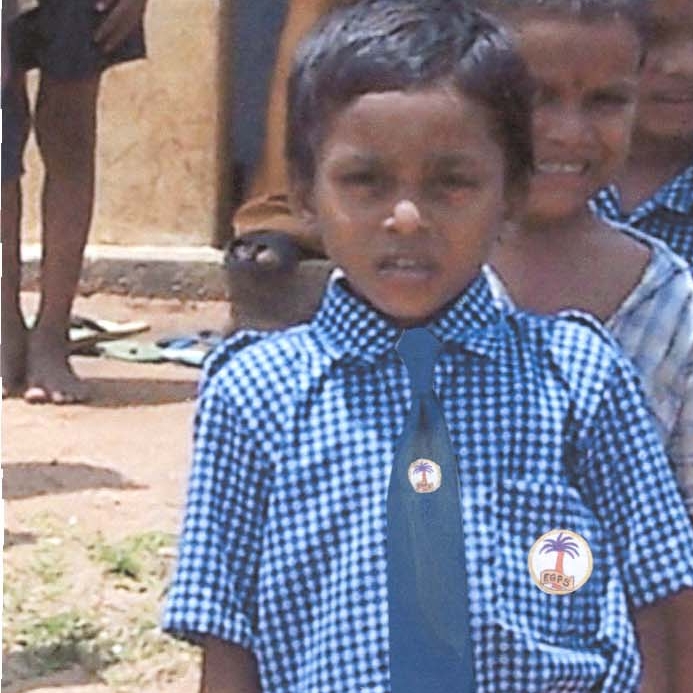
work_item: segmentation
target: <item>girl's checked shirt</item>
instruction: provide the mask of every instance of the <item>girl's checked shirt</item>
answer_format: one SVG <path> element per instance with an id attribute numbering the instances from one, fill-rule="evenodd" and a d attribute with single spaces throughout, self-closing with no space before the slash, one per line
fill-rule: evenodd
<path id="1" fill-rule="evenodd" d="M 693 277 L 684 261 L 659 240 L 618 225 L 620 231 L 628 233 L 650 248 L 651 258 L 638 284 L 604 325 L 632 361 L 640 374 L 647 400 L 655 416 L 671 462 L 675 470 L 688 512 L 693 518 Z M 493 293 L 512 306 L 512 299 L 507 288 L 492 270 L 487 270 Z"/>
<path id="2" fill-rule="evenodd" d="M 643 233 L 659 238 L 686 261 L 689 266 L 693 266 L 693 163 L 670 181 L 661 187 L 654 195 L 643 202 L 629 214 L 622 212 L 620 196 L 616 186 L 610 186 L 599 191 L 591 201 L 592 209 L 598 216 L 621 225 L 627 225 Z"/>
<path id="3" fill-rule="evenodd" d="M 585 317 L 541 318 L 507 310 L 494 300 L 483 274 L 429 327 L 445 347 L 436 367 L 436 387 L 458 455 L 467 563 L 472 635 L 479 693 L 536 693 L 559 690 L 634 693 L 638 690 L 639 657 L 629 612 L 693 585 L 693 533 L 655 427 L 641 397 L 634 372 L 602 330 Z M 393 453 L 410 401 L 407 373 L 393 349 L 400 331 L 347 289 L 341 279 L 333 279 L 312 323 L 256 340 L 239 334 L 217 350 L 207 362 L 196 421 L 194 458 L 178 566 L 169 594 L 164 627 L 173 634 L 194 639 L 209 634 L 251 650 L 258 658 L 262 689 L 268 693 L 385 693 L 389 692 L 386 566 L 386 495 Z M 594 557 L 594 573 L 585 585 L 569 596 L 548 595 L 533 584 L 528 568 L 528 551 L 541 535 L 555 528 L 574 530 L 588 541 Z"/>

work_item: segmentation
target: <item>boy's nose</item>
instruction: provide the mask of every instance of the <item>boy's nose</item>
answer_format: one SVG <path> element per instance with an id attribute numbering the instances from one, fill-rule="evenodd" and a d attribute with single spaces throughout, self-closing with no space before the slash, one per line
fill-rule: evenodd
<path id="1" fill-rule="evenodd" d="M 387 230 L 397 231 L 401 233 L 408 234 L 416 232 L 421 227 L 421 215 L 416 204 L 410 200 L 404 199 L 397 202 L 394 207 L 391 215 L 386 218 L 383 222 L 383 226 Z"/>

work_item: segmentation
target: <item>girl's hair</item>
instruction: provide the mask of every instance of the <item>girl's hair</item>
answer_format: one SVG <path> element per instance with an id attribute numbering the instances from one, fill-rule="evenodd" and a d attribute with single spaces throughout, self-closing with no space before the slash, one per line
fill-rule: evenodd
<path id="1" fill-rule="evenodd" d="M 402 91 L 451 86 L 485 106 L 490 130 L 505 153 L 507 186 L 511 189 L 525 191 L 532 169 L 531 114 L 532 86 L 525 64 L 516 51 L 508 34 L 491 19 L 462 0 L 361 0 L 356 3 L 340 7 L 323 18 L 299 47 L 289 82 L 286 152 L 292 182 L 304 185 L 313 183 L 318 153 L 332 116 L 359 96 L 373 92 Z"/>

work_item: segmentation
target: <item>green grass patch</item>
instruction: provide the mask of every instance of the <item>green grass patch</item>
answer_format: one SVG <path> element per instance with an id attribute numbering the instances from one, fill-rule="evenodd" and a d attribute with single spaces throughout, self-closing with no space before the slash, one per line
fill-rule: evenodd
<path id="1" fill-rule="evenodd" d="M 136 581 L 142 581 L 154 579 L 161 579 L 165 576 L 168 565 L 169 550 L 175 543 L 175 535 L 159 532 L 147 532 L 128 537 L 118 543 L 108 543 L 101 536 L 89 548 L 92 559 L 104 565 L 105 572 L 112 575 Z"/>
<path id="2" fill-rule="evenodd" d="M 160 631 L 159 622 L 162 601 L 175 552 L 176 535 L 160 532 L 144 532 L 116 540 L 88 532 L 78 524 L 60 523 L 47 516 L 34 523 L 43 529 L 35 544 L 6 553 L 3 632 L 6 667 L 2 675 L 9 681 L 27 681 L 58 670 L 79 666 L 118 693 L 137 693 L 146 687 L 165 690 L 166 682 L 178 679 L 192 666 L 199 666 L 199 651 L 191 646 L 174 640 Z"/>

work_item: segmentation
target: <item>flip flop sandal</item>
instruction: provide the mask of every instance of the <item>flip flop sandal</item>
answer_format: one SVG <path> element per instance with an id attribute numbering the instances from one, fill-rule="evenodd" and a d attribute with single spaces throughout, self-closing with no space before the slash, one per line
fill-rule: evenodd
<path id="1" fill-rule="evenodd" d="M 201 350 L 193 347 L 187 348 L 162 348 L 161 351 L 164 360 L 196 368 L 200 368 L 209 353 L 209 350 Z"/>
<path id="2" fill-rule="evenodd" d="M 212 330 L 201 330 L 190 335 L 186 335 L 162 338 L 156 341 L 157 346 L 174 349 L 178 348 L 203 347 L 208 349 L 216 346 L 222 342 L 224 338 L 223 333 Z"/>
<path id="3" fill-rule="evenodd" d="M 223 340 L 223 334 L 212 330 L 202 330 L 192 335 L 158 339 L 156 345 L 161 348 L 164 359 L 194 367 L 200 367 L 209 352 Z"/>
<path id="4" fill-rule="evenodd" d="M 71 353 L 87 352 L 92 351 L 96 344 L 107 341 L 120 340 L 124 337 L 140 334 L 150 329 L 150 325 L 144 321 L 118 322 L 102 319 L 96 319 L 79 316 L 71 316 L 69 335 Z"/>
<path id="5" fill-rule="evenodd" d="M 103 319 L 93 318 L 77 315 L 71 315 L 68 335 L 69 339 L 70 354 L 95 354 L 94 346 L 100 342 L 116 340 L 142 333 L 150 329 L 150 325 L 143 321 L 119 322 Z M 32 329 L 36 322 L 36 315 L 27 317 L 26 323 L 27 329 Z"/>
<path id="6" fill-rule="evenodd" d="M 140 342 L 133 340 L 119 340 L 115 341 L 98 343 L 95 347 L 99 354 L 109 358 L 127 361 L 145 363 L 160 363 L 167 360 L 161 348 L 154 343 L 150 342 Z"/>

